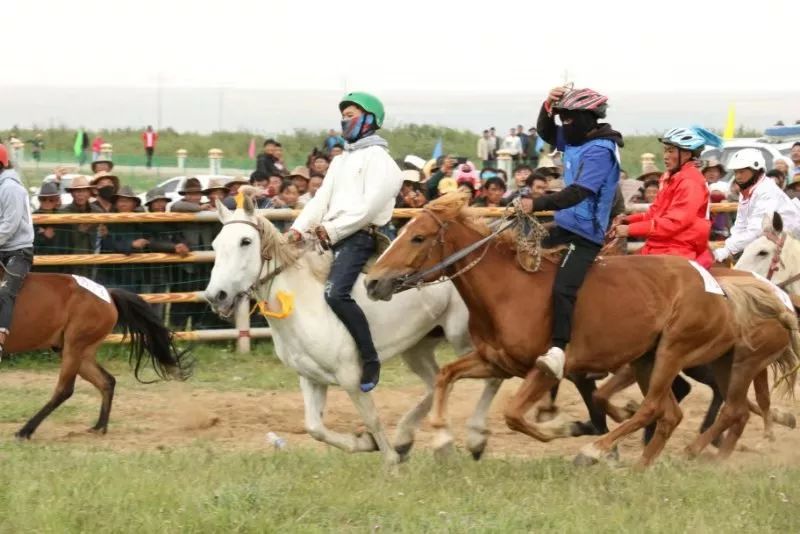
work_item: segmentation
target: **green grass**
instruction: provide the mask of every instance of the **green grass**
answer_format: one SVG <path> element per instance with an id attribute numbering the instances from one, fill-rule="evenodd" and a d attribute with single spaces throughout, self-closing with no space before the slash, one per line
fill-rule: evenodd
<path id="1" fill-rule="evenodd" d="M 249 453 L 221 453 L 209 445 L 155 452 L 118 454 L 100 450 L 82 450 L 61 446 L 8 443 L 0 451 L 4 466 L 0 473 L 0 529 L 4 532 L 361 532 L 378 530 L 386 532 L 621 532 L 798 532 L 800 517 L 797 510 L 799 468 L 772 468 L 736 470 L 679 463 L 658 466 L 645 474 L 607 468 L 577 469 L 564 460 L 489 459 L 478 463 L 461 457 L 439 465 L 427 454 L 418 454 L 395 475 L 387 474 L 378 455 L 346 455 L 338 451 L 319 453 L 303 450 Z"/>

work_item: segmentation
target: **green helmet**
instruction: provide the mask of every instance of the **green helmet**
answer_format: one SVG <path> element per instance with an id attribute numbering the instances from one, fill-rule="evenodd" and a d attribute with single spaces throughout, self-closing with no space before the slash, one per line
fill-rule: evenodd
<path id="1" fill-rule="evenodd" d="M 345 95 L 339 103 L 339 108 L 341 112 L 349 105 L 354 104 L 361 108 L 368 113 L 372 113 L 375 117 L 377 129 L 382 127 L 385 115 L 384 106 L 378 98 L 368 93 L 362 92 L 352 92 Z"/>

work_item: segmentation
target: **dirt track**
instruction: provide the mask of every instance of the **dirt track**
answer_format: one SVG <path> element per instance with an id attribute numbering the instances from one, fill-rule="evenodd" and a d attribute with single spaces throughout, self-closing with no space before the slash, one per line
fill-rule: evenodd
<path id="1" fill-rule="evenodd" d="M 199 441 L 227 450 L 269 450 L 264 435 L 270 430 L 286 438 L 290 447 L 310 447 L 324 450 L 327 446 L 316 442 L 304 433 L 302 399 L 299 391 L 221 391 L 199 388 L 190 384 L 172 384 L 157 386 L 118 387 L 108 435 L 102 436 L 89 435 L 85 430 L 95 422 L 100 399 L 90 385 L 78 380 L 74 397 L 67 402 L 78 407 L 77 413 L 59 420 L 47 419 L 34 436 L 34 442 L 72 443 L 123 451 L 178 447 Z M 502 418 L 502 409 L 519 384 L 510 380 L 502 388 L 492 407 L 490 418 L 491 436 L 487 455 L 572 456 L 592 437 L 571 438 L 544 444 L 507 429 Z M 732 461 L 739 463 L 768 460 L 781 464 L 800 465 L 800 432 L 775 425 L 776 442 L 766 442 L 761 435 L 762 425 L 760 418 L 752 417 Z M 695 383 L 690 397 L 682 404 L 685 418 L 667 445 L 666 455 L 678 455 L 696 434 L 710 398 L 710 391 L 704 386 Z M 401 415 L 422 395 L 423 387 L 378 388 L 377 399 L 383 419 L 392 432 Z M 482 387 L 479 381 L 463 381 L 456 386 L 451 404 L 453 428 L 459 445 L 463 444 L 465 425 Z M 332 428 L 345 431 L 359 429 L 361 424 L 346 394 L 334 388 L 330 391 L 325 421 Z M 0 387 L 6 389 L 51 388 L 55 379 L 53 375 L 16 371 L 0 373 Z M 565 382 L 559 400 L 562 409 L 569 419 L 585 419 L 585 409 L 573 386 Z M 641 450 L 638 435 L 625 440 L 620 449 L 623 459 L 630 462 Z M 428 424 L 424 423 L 418 435 L 415 448 L 429 449 L 433 435 Z M 800 416 L 800 402 L 774 399 L 772 404 Z M 1 423 L 0 441 L 7 441 L 21 424 Z M 630 388 L 615 400 L 621 405 L 629 399 L 641 399 L 638 391 Z"/>

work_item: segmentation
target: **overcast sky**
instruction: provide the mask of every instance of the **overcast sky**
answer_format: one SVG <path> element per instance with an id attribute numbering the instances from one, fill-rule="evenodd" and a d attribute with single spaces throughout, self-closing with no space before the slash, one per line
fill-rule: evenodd
<path id="1" fill-rule="evenodd" d="M 219 127 L 278 132 L 301 128 L 326 128 L 337 123 L 336 102 L 345 89 L 375 92 L 387 102 L 387 125 L 422 122 L 479 130 L 493 123 L 502 129 L 517 123 L 531 124 L 548 89 L 564 80 L 565 73 L 579 87 L 589 86 L 610 95 L 610 119 L 624 131 L 650 131 L 690 122 L 722 129 L 729 103 L 737 105 L 737 123 L 761 129 L 779 119 L 793 122 L 800 117 L 800 69 L 797 65 L 798 36 L 791 34 L 800 11 L 797 0 L 776 0 L 716 2 L 708 0 L 554 1 L 328 0 L 228 0 L 216 2 L 176 0 L 39 0 L 2 2 L 2 82 L 0 86 L 0 127 L 29 124 L 97 128 L 158 124 L 184 130 L 208 131 Z"/>
<path id="2" fill-rule="evenodd" d="M 561 80 L 565 69 L 578 86 L 588 85 L 603 91 L 715 91 L 800 90 L 800 70 L 790 53 L 797 54 L 798 36 L 791 34 L 798 16 L 797 2 L 776 0 L 718 2 L 706 0 L 571 1 L 565 2 L 514 1 L 358 0 L 337 1 L 293 0 L 228 0 L 217 2 L 174 0 L 41 0 L 3 2 L 3 84 L 156 86 L 159 71 L 166 86 L 339 90 L 345 86 L 373 91 L 444 90 L 539 92 Z"/>

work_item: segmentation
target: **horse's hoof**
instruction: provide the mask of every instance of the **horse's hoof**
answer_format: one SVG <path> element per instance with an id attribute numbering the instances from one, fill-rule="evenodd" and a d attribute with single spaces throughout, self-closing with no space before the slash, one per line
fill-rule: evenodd
<path id="1" fill-rule="evenodd" d="M 472 456 L 473 460 L 478 461 L 481 459 L 485 451 L 485 447 L 480 447 L 482 448 L 470 451 Z"/>
<path id="2" fill-rule="evenodd" d="M 595 427 L 591 422 L 573 421 L 575 422 L 570 423 L 569 432 L 571 437 L 576 437 L 586 435 L 598 435 L 600 434 Z"/>
<path id="3" fill-rule="evenodd" d="M 610 464 L 617 464 L 620 460 L 619 450 L 616 444 L 604 457 L 605 461 Z"/>
<path id="4" fill-rule="evenodd" d="M 636 413 L 640 407 L 640 403 L 634 400 L 629 400 L 622 409 L 629 413 L 629 418 L 633 416 L 632 415 Z"/>
<path id="5" fill-rule="evenodd" d="M 535 418 L 537 423 L 543 423 L 548 422 L 556 418 L 558 414 L 558 408 L 554 407 L 553 409 L 541 409 L 537 411 Z"/>
<path id="6" fill-rule="evenodd" d="M 31 437 L 32 433 L 28 432 L 19 431 L 14 434 L 16 439 L 19 441 L 27 441 L 31 439 Z"/>
<path id="7" fill-rule="evenodd" d="M 786 414 L 785 417 L 786 426 L 791 429 L 797 428 L 796 427 L 796 418 L 794 414 Z"/>
<path id="8" fill-rule="evenodd" d="M 100 435 L 104 435 L 108 432 L 106 427 L 92 427 L 88 429 L 87 428 L 87 433 L 95 434 Z"/>
<path id="9" fill-rule="evenodd" d="M 409 457 L 409 454 L 413 446 L 414 442 L 413 441 L 402 445 L 395 446 L 395 450 L 400 457 L 400 461 L 403 462 L 407 461 Z"/>

